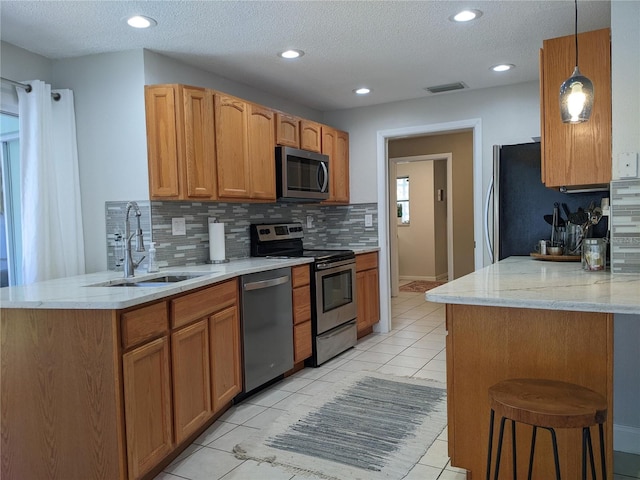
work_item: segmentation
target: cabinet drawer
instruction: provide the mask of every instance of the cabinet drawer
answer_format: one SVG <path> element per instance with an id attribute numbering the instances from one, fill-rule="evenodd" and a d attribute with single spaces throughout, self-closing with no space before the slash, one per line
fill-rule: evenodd
<path id="1" fill-rule="evenodd" d="M 365 270 L 376 268 L 378 267 L 378 256 L 377 252 L 356 255 L 356 271 L 360 271 Z"/>
<path id="2" fill-rule="evenodd" d="M 237 280 L 233 279 L 225 282 L 220 283 L 200 291 L 177 298 L 171 301 L 171 309 L 172 327 L 176 328 L 219 311 L 225 308 L 236 304 L 237 300 Z"/>
<path id="3" fill-rule="evenodd" d="M 305 286 L 293 289 L 293 295 L 292 299 L 293 307 L 293 322 L 295 326 L 300 323 L 311 319 L 311 311 L 310 290 L 309 286 Z"/>
<path id="4" fill-rule="evenodd" d="M 309 268 L 308 264 L 299 266 L 292 267 L 292 287 L 294 288 L 310 284 Z"/>
<path id="5" fill-rule="evenodd" d="M 122 344 L 124 349 L 126 349 L 143 342 L 154 337 L 162 335 L 168 331 L 168 317 L 167 302 L 161 302 L 124 313 L 121 316 Z"/>
<path id="6" fill-rule="evenodd" d="M 294 364 L 309 358 L 312 354 L 311 320 L 294 326 Z"/>

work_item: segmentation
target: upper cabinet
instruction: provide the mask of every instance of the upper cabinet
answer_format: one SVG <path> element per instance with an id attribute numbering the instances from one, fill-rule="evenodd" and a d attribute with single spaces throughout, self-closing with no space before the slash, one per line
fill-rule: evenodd
<path id="1" fill-rule="evenodd" d="M 581 73 L 592 81 L 594 86 L 594 101 L 590 121 L 579 124 L 566 124 L 561 121 L 559 102 L 560 85 L 571 75 L 575 66 L 575 36 L 571 35 L 544 41 L 540 56 L 542 166 L 541 177 L 547 187 L 575 187 L 605 185 L 611 181 L 611 66 L 610 29 L 603 29 L 584 33 L 578 35 L 579 51 L 579 66 Z"/>
<path id="2" fill-rule="evenodd" d="M 329 188 L 329 198 L 326 202 L 344 204 L 349 202 L 349 140 L 347 132 L 340 131 L 322 124 L 321 130 L 322 134 L 322 153 L 329 156 L 329 175 L 330 179 Z"/>
<path id="3" fill-rule="evenodd" d="M 222 93 L 217 93 L 215 100 L 217 173 L 219 199 L 266 200 L 275 201 L 275 162 L 274 158 L 275 138 L 275 113 L 271 110 Z"/>
<path id="4" fill-rule="evenodd" d="M 282 113 L 276 113 L 276 144 L 279 145 L 300 148 L 300 118 Z"/>
<path id="5" fill-rule="evenodd" d="M 150 195 L 151 199 L 215 199 L 215 153 L 213 133 L 214 127 L 213 102 L 213 92 L 207 89 L 180 85 L 154 85 L 145 87 L 145 97 Z"/>
<path id="6" fill-rule="evenodd" d="M 321 153 L 322 149 L 321 130 L 321 125 L 318 123 L 302 119 L 300 122 L 300 149 Z"/>

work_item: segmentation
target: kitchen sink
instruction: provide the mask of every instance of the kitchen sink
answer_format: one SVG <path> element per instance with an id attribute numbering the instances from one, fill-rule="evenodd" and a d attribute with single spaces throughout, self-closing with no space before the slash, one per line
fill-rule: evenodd
<path id="1" fill-rule="evenodd" d="M 150 278 L 140 277 L 142 278 L 132 278 L 124 279 L 124 278 L 98 284 L 88 285 L 95 287 L 162 287 L 172 285 L 180 282 L 197 278 L 206 275 L 216 272 L 208 272 L 205 274 L 194 274 L 172 275 L 168 274 Z"/>

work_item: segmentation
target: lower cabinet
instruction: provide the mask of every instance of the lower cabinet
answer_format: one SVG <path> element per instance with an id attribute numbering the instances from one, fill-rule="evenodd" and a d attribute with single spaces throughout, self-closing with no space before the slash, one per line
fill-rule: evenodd
<path id="1" fill-rule="evenodd" d="M 123 368 L 127 463 L 130 480 L 139 478 L 150 470 L 172 451 L 174 446 L 172 422 L 173 413 L 171 389 L 169 336 L 164 336 L 141 346 L 123 355 Z"/>
<path id="2" fill-rule="evenodd" d="M 311 306 L 310 289 L 310 274 L 308 265 L 300 265 L 292 268 L 292 283 L 293 327 L 294 363 L 298 363 L 304 361 L 312 355 Z"/>
<path id="3" fill-rule="evenodd" d="M 124 408 L 125 418 L 127 463 L 129 480 L 141 479 L 177 448 L 211 420 L 216 413 L 224 408 L 242 390 L 240 327 L 238 304 L 238 283 L 234 279 L 191 293 L 126 312 L 121 315 L 123 353 Z"/>
<path id="4" fill-rule="evenodd" d="M 357 300 L 357 329 L 359 338 L 372 332 L 372 326 L 380 320 L 379 293 L 378 252 L 369 253 L 356 255 L 356 278 Z"/>

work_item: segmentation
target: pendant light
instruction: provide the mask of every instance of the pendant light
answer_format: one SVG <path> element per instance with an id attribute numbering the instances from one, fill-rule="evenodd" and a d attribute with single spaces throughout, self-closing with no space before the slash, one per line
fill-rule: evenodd
<path id="1" fill-rule="evenodd" d="M 578 50 L 577 17 L 577 0 L 575 0 L 575 67 L 572 75 L 560 86 L 560 97 L 559 97 L 562 122 L 575 124 L 585 122 L 589 120 L 593 104 L 594 94 L 593 84 L 589 79 L 581 74 L 578 67 Z"/>

